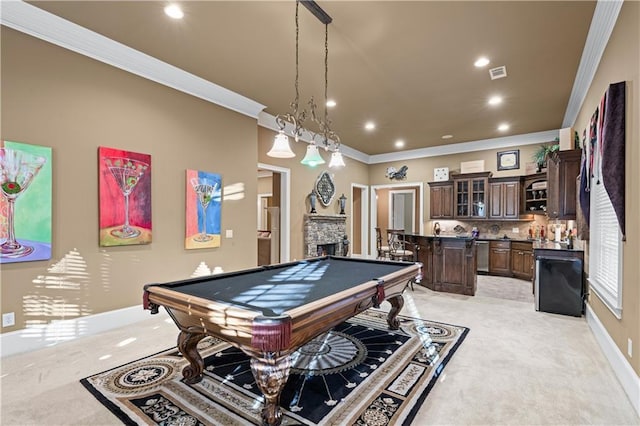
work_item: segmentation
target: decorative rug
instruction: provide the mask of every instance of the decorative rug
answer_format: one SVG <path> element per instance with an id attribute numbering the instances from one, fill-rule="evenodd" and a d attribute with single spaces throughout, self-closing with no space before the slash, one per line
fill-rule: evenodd
<path id="1" fill-rule="evenodd" d="M 410 424 L 442 371 L 468 333 L 468 328 L 399 315 L 401 325 L 398 331 L 388 330 L 385 312 L 370 309 L 311 341 L 292 355 L 292 366 L 288 382 L 282 392 L 280 404 L 283 408 L 283 425 L 355 425 L 380 426 L 390 424 Z M 261 425 L 262 395 L 255 383 L 246 355 L 222 340 L 209 337 L 202 340 L 198 347 L 205 362 L 204 379 L 193 385 L 183 384 L 181 370 L 188 363 L 176 349 L 167 350 L 81 380 L 82 384 L 126 425 Z"/>

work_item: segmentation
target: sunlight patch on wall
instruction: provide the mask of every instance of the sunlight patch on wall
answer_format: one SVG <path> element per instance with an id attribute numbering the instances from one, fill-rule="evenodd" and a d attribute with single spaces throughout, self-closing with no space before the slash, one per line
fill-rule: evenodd
<path id="1" fill-rule="evenodd" d="M 86 321 L 63 321 L 90 315 L 92 309 L 82 300 L 87 300 L 88 288 L 90 279 L 86 262 L 76 249 L 75 249 L 70 251 L 60 260 L 49 267 L 46 275 L 40 275 L 32 280 L 36 292 L 23 296 L 23 310 L 26 328 L 21 332 L 21 336 L 27 338 L 36 338 L 55 343 L 72 339 L 86 332 Z"/>
<path id="2" fill-rule="evenodd" d="M 224 187 L 223 196 L 223 201 L 242 200 L 245 196 L 245 190 L 244 192 L 245 184 L 243 183 L 234 183 Z"/>

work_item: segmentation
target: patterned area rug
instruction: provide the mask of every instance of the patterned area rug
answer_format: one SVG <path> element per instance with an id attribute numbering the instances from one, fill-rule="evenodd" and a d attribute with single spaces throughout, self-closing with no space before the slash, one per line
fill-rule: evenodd
<path id="1" fill-rule="evenodd" d="M 450 359 L 468 332 L 468 328 L 401 316 L 401 330 L 393 331 L 387 329 L 386 313 L 369 309 L 305 345 L 292 355 L 292 367 L 289 379 L 282 393 L 283 425 L 357 425 L 380 426 L 390 424 L 409 424 Z M 199 349 L 205 360 L 204 380 L 194 385 L 183 384 L 181 370 L 187 363 L 176 349 L 168 350 L 81 380 L 82 384 L 124 423 L 131 425 L 261 425 L 262 396 L 254 381 L 247 356 L 222 340 L 207 337 L 200 342 Z"/>

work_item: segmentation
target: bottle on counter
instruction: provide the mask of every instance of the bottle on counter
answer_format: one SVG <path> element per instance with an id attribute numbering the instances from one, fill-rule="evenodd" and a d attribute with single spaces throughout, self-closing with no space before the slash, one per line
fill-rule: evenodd
<path id="1" fill-rule="evenodd" d="M 533 240 L 534 237 L 533 232 L 533 227 L 534 226 L 530 225 L 528 231 L 528 238 L 529 240 Z"/>
<path id="2" fill-rule="evenodd" d="M 545 226 L 542 226 L 540 229 L 540 238 L 543 242 L 545 239 Z"/>

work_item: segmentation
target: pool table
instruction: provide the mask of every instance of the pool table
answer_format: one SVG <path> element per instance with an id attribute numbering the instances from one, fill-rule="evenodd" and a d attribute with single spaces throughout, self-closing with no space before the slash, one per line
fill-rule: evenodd
<path id="1" fill-rule="evenodd" d="M 144 285 L 144 308 L 156 314 L 160 306 L 164 306 L 179 329 L 178 348 L 189 363 L 182 371 L 186 383 L 195 383 L 201 380 L 204 362 L 197 349 L 197 343 L 207 335 L 223 339 L 244 352 L 250 357 L 251 368 L 257 384 L 265 398 L 262 414 L 264 425 L 279 425 L 282 419 L 279 403 L 280 393 L 288 379 L 291 364 L 289 355 L 314 338 L 353 316 L 373 306 L 377 307 L 386 299 L 392 304 L 387 320 L 391 330 L 399 327 L 397 316 L 404 303 L 402 294 L 409 282 L 420 275 L 421 267 L 419 263 L 385 261 L 326 256 L 311 259 L 161 284 Z"/>

